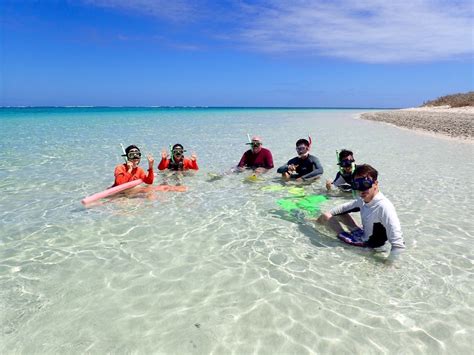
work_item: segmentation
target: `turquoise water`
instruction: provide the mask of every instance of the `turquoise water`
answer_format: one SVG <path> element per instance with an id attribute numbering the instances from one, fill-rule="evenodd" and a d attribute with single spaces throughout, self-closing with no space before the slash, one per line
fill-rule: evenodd
<path id="1" fill-rule="evenodd" d="M 473 144 L 437 138 L 354 118 L 365 110 L 295 109 L 48 108 L 44 109 L 0 109 L 0 153 L 0 218 L 0 320 L 1 324 L 0 351 L 4 353 L 120 353 L 139 352 L 215 354 L 334 353 L 469 353 L 473 347 L 472 336 L 474 328 L 472 214 Z M 335 150 L 346 147 L 354 150 L 357 161 L 370 163 L 379 170 L 381 191 L 397 206 L 408 250 L 401 261 L 392 266 L 370 253 L 343 245 L 329 231 L 282 212 L 275 201 L 290 195 L 288 190 L 266 191 L 264 187 L 279 183 L 275 171 L 266 175 L 264 182 L 248 183 L 242 174 L 230 174 L 211 182 L 207 173 L 226 172 L 237 163 L 246 148 L 247 134 L 260 134 L 278 166 L 294 156 L 294 141 L 311 133 L 314 142 L 313 153 L 319 157 L 325 169 L 323 181 L 305 187 L 306 194 L 324 194 L 324 180 L 336 174 Z M 145 152 L 153 153 L 158 164 L 161 149 L 180 141 L 189 152 L 197 152 L 200 169 L 196 175 L 184 177 L 187 193 L 148 192 L 111 199 L 85 209 L 79 200 L 112 184 L 114 165 L 121 163 L 121 145 L 136 144 Z M 323 211 L 348 199 L 334 192 L 322 206 Z M 164 180 L 159 173 L 154 184 Z"/>

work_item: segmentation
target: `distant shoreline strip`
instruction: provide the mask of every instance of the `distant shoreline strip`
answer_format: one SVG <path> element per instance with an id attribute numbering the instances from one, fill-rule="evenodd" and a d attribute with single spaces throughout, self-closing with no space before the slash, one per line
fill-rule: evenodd
<path id="1" fill-rule="evenodd" d="M 396 110 L 364 113 L 360 115 L 361 119 L 383 122 L 406 128 L 413 130 L 420 130 L 453 138 L 458 138 L 464 140 L 473 140 L 474 136 L 474 107 L 451 108 L 441 107 L 424 107 L 418 108 Z"/>

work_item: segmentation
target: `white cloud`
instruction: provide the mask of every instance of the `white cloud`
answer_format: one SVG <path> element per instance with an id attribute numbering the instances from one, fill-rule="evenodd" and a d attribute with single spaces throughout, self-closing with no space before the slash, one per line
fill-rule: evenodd
<path id="1" fill-rule="evenodd" d="M 237 42 L 251 50 L 265 52 L 294 52 L 309 55 L 333 57 L 362 62 L 377 63 L 402 63 L 423 62 L 472 57 L 474 52 L 473 35 L 473 6 L 471 0 L 268 0 L 246 2 L 239 0 L 230 0 L 217 3 L 206 0 L 82 0 L 92 5 L 133 11 L 178 22 L 193 22 L 204 28 L 220 28 L 219 33 L 215 33 L 213 38 L 233 44 Z"/>
<path id="2" fill-rule="evenodd" d="M 429 61 L 455 58 L 473 54 L 473 10 L 470 2 L 411 0 L 413 1 L 359 1 L 355 0 L 339 1 L 307 1 L 293 0 L 268 2 L 263 6 L 253 7 L 252 12 L 257 15 L 246 24 L 240 35 L 243 41 L 255 49 L 271 52 L 295 51 L 342 58 L 364 62 L 379 63 Z"/>

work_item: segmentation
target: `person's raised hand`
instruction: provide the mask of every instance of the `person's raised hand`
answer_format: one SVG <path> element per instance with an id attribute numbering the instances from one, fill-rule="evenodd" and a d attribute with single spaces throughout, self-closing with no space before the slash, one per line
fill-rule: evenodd
<path id="1" fill-rule="evenodd" d="M 163 159 L 167 159 L 168 155 L 168 153 L 166 149 L 163 149 L 161 153 L 162 160 Z"/>
<path id="2" fill-rule="evenodd" d="M 190 159 L 193 161 L 196 161 L 197 160 L 197 156 L 195 152 L 192 152 Z"/>
<path id="3" fill-rule="evenodd" d="M 149 164 L 149 168 L 153 168 L 154 160 L 154 158 L 152 154 L 148 154 L 147 157 L 147 159 Z"/>

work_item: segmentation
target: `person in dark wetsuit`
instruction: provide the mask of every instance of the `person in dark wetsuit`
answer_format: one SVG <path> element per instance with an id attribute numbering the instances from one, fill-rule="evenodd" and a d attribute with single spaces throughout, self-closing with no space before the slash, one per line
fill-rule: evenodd
<path id="1" fill-rule="evenodd" d="M 237 167 L 239 170 L 243 171 L 245 168 L 252 169 L 257 173 L 263 173 L 270 169 L 274 168 L 273 162 L 273 158 L 271 152 L 267 149 L 262 147 L 262 142 L 261 137 L 255 136 L 251 138 L 251 142 L 246 144 L 251 145 L 251 149 L 247 150 L 243 155 Z"/>
<path id="2" fill-rule="evenodd" d="M 318 158 L 309 154 L 310 148 L 310 142 L 305 139 L 299 139 L 296 143 L 296 149 L 298 156 L 288 161 L 287 164 L 278 168 L 277 172 L 282 174 L 283 179 L 288 180 L 292 179 L 298 181 L 311 181 L 320 177 L 323 173 L 323 168 Z"/>
<path id="3" fill-rule="evenodd" d="M 356 167 L 355 160 L 353 156 L 353 152 L 349 150 L 343 149 L 338 154 L 338 164 L 340 169 L 333 181 L 329 180 L 326 181 L 326 188 L 328 191 L 331 190 L 332 186 L 333 185 L 338 188 L 342 191 L 347 192 L 352 192 L 351 185 L 353 178 L 353 173 Z"/>

